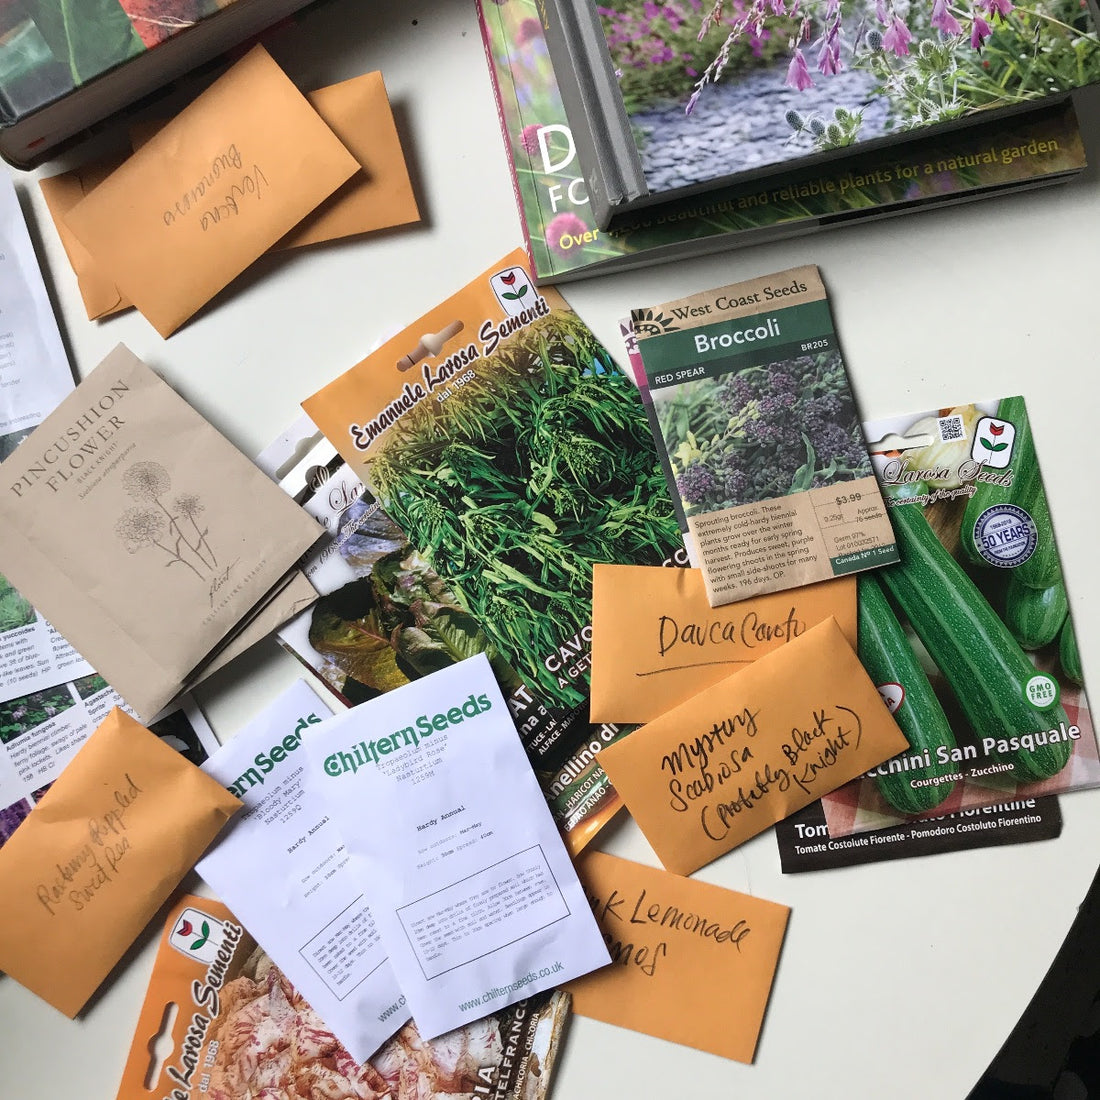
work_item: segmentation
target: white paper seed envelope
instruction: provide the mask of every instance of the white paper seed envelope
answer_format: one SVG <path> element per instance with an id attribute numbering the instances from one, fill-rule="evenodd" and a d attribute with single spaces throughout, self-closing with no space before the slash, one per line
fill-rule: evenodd
<path id="1" fill-rule="evenodd" d="M 422 1037 L 430 1039 L 609 962 L 608 952 L 484 654 L 480 654 L 358 706 L 319 725 L 304 747 L 369 898 L 392 965 Z"/>

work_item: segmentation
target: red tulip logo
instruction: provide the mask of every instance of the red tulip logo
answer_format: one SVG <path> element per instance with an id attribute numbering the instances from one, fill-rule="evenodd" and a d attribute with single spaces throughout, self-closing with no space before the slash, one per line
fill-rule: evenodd
<path id="1" fill-rule="evenodd" d="M 182 919 L 180 925 L 177 930 L 177 935 L 187 936 L 191 934 L 194 930 L 193 926 L 187 919 Z"/>
<path id="2" fill-rule="evenodd" d="M 988 426 L 988 430 L 993 439 L 992 441 L 983 436 L 980 440 L 981 446 L 991 453 L 997 453 L 1005 450 L 1008 445 L 1007 441 L 997 442 L 997 438 L 1005 433 L 1006 424 L 997 424 L 991 421 Z"/>
<path id="3" fill-rule="evenodd" d="M 516 282 L 516 274 L 512 272 L 508 274 L 500 276 L 500 281 L 511 287 Z"/>

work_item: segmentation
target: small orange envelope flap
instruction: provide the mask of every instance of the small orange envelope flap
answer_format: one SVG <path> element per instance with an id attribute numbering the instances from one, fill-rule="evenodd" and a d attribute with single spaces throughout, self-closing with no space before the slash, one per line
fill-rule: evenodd
<path id="1" fill-rule="evenodd" d="M 576 868 L 614 961 L 608 966 L 567 984 L 577 1013 L 747 1063 L 752 1062 L 775 972 L 790 910 L 785 906 L 591 850 L 582 857 Z"/>
<path id="2" fill-rule="evenodd" d="M 65 216 L 70 229 L 103 268 L 164 337 L 175 330 L 357 171 L 359 164 L 262 47 L 257 45 Z"/>
<path id="3" fill-rule="evenodd" d="M 131 304 L 121 293 L 111 278 L 106 275 L 93 256 L 76 237 L 65 220 L 67 213 L 80 202 L 121 165 L 123 159 L 116 157 L 108 161 L 90 164 L 38 182 L 62 244 L 77 279 L 79 289 L 89 320 L 97 320 L 129 308 Z"/>
<path id="4" fill-rule="evenodd" d="M 687 875 L 785 817 L 908 747 L 908 743 L 836 622 L 832 618 L 600 751 L 600 762 L 666 869 Z"/>
<path id="5" fill-rule="evenodd" d="M 40 802 L 0 850 L 0 969 L 68 1016 L 74 1018 L 241 803 L 204 772 L 116 707 L 86 742 Z"/>
<path id="6" fill-rule="evenodd" d="M 419 222 L 420 215 L 381 72 L 373 72 L 308 93 L 306 98 L 359 163 L 362 169 L 274 246 L 278 249 L 297 247 Z"/>
<path id="7" fill-rule="evenodd" d="M 734 672 L 802 635 L 808 628 L 833 616 L 853 648 L 857 642 L 857 605 L 855 576 L 844 577 L 711 608 L 700 569 L 598 564 L 593 569 L 591 720 L 595 722 L 636 723 L 649 721 Z"/>

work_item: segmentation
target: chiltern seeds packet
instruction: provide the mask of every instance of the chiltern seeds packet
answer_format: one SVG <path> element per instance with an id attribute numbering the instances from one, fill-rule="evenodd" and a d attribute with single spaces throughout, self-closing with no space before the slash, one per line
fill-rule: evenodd
<path id="1" fill-rule="evenodd" d="M 863 437 L 818 268 L 806 266 L 632 312 L 632 319 L 659 429 L 658 445 L 668 453 L 672 493 L 680 497 L 712 607 L 898 561 L 893 535 Z"/>
<path id="2" fill-rule="evenodd" d="M 485 654 L 479 654 L 322 722 L 303 743 L 311 774 L 346 845 L 353 877 L 362 884 L 400 987 L 423 1038 L 432 1038 L 609 963 L 609 956 L 567 852 L 546 805 Z"/>
<path id="3" fill-rule="evenodd" d="M 96 668 L 144 720 L 150 720 L 187 683 L 220 645 L 273 597 L 295 587 L 290 569 L 321 532 L 318 525 L 163 381 L 122 345 L 117 347 L 0 467 L 0 520 L 6 533 L 0 545 L 0 570 Z"/>

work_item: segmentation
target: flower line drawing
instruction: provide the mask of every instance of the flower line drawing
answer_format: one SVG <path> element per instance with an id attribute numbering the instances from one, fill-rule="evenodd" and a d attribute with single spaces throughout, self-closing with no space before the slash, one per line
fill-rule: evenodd
<path id="1" fill-rule="evenodd" d="M 134 554 L 145 548 L 158 548 L 168 557 L 164 567 L 180 564 L 188 568 L 202 581 L 217 567 L 217 559 L 208 539 L 209 529 L 199 524 L 199 517 L 206 509 L 197 493 L 179 492 L 166 507 L 163 499 L 171 490 L 171 478 L 164 466 L 152 461 L 138 461 L 122 475 L 122 484 L 128 495 L 138 503 L 124 510 L 116 522 L 115 531 L 128 553 Z"/>

